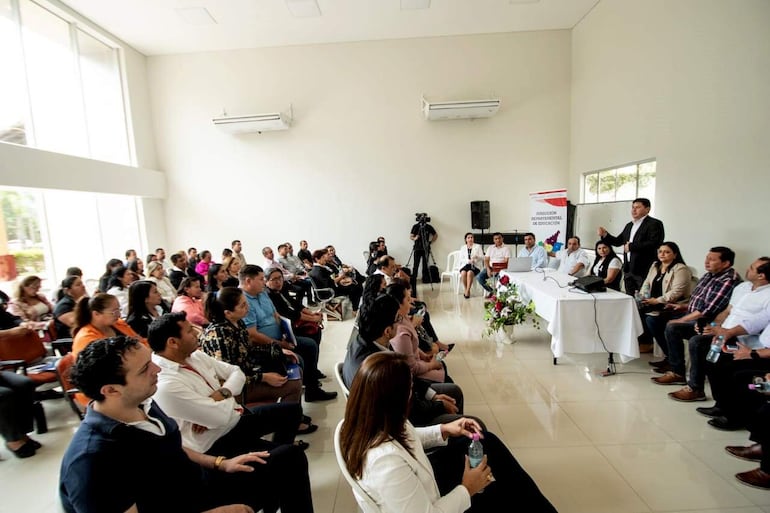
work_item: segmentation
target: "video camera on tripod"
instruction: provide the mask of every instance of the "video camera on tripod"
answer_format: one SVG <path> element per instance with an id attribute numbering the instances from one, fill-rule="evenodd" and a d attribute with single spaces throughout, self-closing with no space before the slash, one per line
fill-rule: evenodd
<path id="1" fill-rule="evenodd" d="M 416 213 L 415 216 L 415 221 L 421 225 L 425 225 L 431 221 L 431 218 L 427 215 L 429 214 L 422 212 L 424 213 Z"/>

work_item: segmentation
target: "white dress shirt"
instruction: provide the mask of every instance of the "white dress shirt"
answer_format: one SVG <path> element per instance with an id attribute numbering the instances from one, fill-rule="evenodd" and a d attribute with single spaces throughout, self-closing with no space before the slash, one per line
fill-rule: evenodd
<path id="1" fill-rule="evenodd" d="M 730 300 L 730 312 L 723 322 L 721 326 L 727 329 L 740 325 L 743 325 L 742 321 L 746 319 L 751 319 L 770 307 L 770 285 L 764 285 L 752 290 L 752 282 L 743 282 L 734 288 Z"/>
<path id="2" fill-rule="evenodd" d="M 218 402 L 208 396 L 220 388 L 226 388 L 234 395 L 240 394 L 246 381 L 245 375 L 237 366 L 217 360 L 198 349 L 185 362 L 197 372 L 183 368 L 179 364 L 154 353 L 151 360 L 162 368 L 158 376 L 158 388 L 153 398 L 165 413 L 178 423 L 184 446 L 199 452 L 206 452 L 219 438 L 227 433 L 239 422 L 242 410 L 233 397 Z M 193 433 L 193 424 L 207 427 L 203 433 Z M 224 381 L 220 386 L 220 379 Z"/>
<path id="3" fill-rule="evenodd" d="M 519 251 L 518 257 L 532 257 L 532 269 L 542 268 L 546 267 L 548 261 L 547 256 L 545 250 L 542 246 L 536 245 L 530 250 L 524 247 Z"/>
<path id="4" fill-rule="evenodd" d="M 559 265 L 558 272 L 565 274 L 570 274 L 570 272 L 578 263 L 582 263 L 584 267 L 573 275 L 576 277 L 581 277 L 585 275 L 591 264 L 590 259 L 586 251 L 581 248 L 569 253 L 565 247 L 556 254 L 560 261 Z"/>
<path id="5" fill-rule="evenodd" d="M 468 253 L 468 247 L 466 243 L 462 245 L 459 251 L 459 256 L 457 260 L 457 271 L 469 263 L 478 269 L 484 269 L 484 254 L 480 245 L 474 243 L 471 248 L 470 257 Z"/>

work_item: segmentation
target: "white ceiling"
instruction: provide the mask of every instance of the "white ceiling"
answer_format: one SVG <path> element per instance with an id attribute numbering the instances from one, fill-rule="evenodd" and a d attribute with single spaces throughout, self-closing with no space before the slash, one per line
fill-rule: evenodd
<path id="1" fill-rule="evenodd" d="M 318 17 L 293 17 L 284 0 L 61 0 L 66 4 L 146 55 L 186 53 L 230 49 L 388 39 L 559 29 L 570 29 L 601 0 L 431 0 L 429 9 L 401 10 L 401 0 L 317 0 L 322 15 Z M 193 25 L 183 19 L 176 10 L 204 7 L 217 23 L 208 25 Z"/>

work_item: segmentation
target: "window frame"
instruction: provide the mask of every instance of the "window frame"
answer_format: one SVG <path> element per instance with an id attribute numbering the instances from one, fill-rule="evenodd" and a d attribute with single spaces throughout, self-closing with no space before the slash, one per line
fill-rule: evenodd
<path id="1" fill-rule="evenodd" d="M 601 200 L 600 197 L 601 192 L 599 188 L 600 183 L 599 180 L 600 175 L 609 171 L 614 171 L 617 179 L 618 170 L 633 166 L 636 168 L 635 179 L 635 195 L 631 200 L 639 197 L 639 187 L 640 167 L 644 164 L 655 163 L 655 178 L 657 181 L 657 158 L 652 157 L 645 159 L 621 164 L 586 172 L 581 175 L 580 191 L 582 204 L 590 204 L 611 203 L 623 201 L 630 201 L 629 199 L 617 199 L 618 186 L 616 181 L 612 200 Z M 596 199 L 591 201 L 587 200 L 587 186 L 586 182 L 589 176 L 596 176 L 597 186 Z"/>

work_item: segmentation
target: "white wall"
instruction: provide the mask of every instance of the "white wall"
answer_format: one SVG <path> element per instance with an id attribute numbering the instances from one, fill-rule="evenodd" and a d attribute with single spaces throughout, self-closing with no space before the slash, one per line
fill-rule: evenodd
<path id="1" fill-rule="evenodd" d="M 572 115 L 569 196 L 576 203 L 582 173 L 651 157 L 657 158 L 656 213 L 665 223 L 667 239 L 679 242 L 687 262 L 702 271 L 702 260 L 710 245 L 727 245 L 738 253 L 738 268 L 742 271 L 755 257 L 769 253 L 770 225 L 761 218 L 768 202 L 767 173 L 770 166 L 770 145 L 767 138 L 770 125 L 770 96 L 767 88 L 770 81 L 770 3 L 765 0 L 644 0 L 602 0 L 572 32 Z"/>
<path id="2" fill-rule="evenodd" d="M 303 46 L 154 57 L 147 58 L 148 77 L 158 162 L 167 175 L 166 223 L 170 250 L 192 245 L 213 251 L 216 259 L 232 238 L 242 239 L 248 260 L 261 263 L 260 247 L 306 238 L 313 249 L 332 242 L 345 260 L 359 265 L 362 250 L 379 235 L 386 236 L 390 252 L 405 261 L 411 248 L 408 233 L 417 211 L 430 213 L 441 238 L 433 247 L 441 268 L 445 265 L 447 251 L 457 249 L 470 225 L 470 200 L 490 200 L 493 229 L 528 228 L 528 192 L 565 186 L 568 176 L 570 96 L 570 31 L 544 31 L 540 32 Z M 420 95 L 433 99 L 479 99 L 492 95 L 502 98 L 502 108 L 494 119 L 429 123 L 420 116 Z M 284 109 L 293 104 L 296 123 L 289 131 L 233 136 L 218 131 L 210 121 L 226 107 L 228 114 L 256 114 Z"/>

